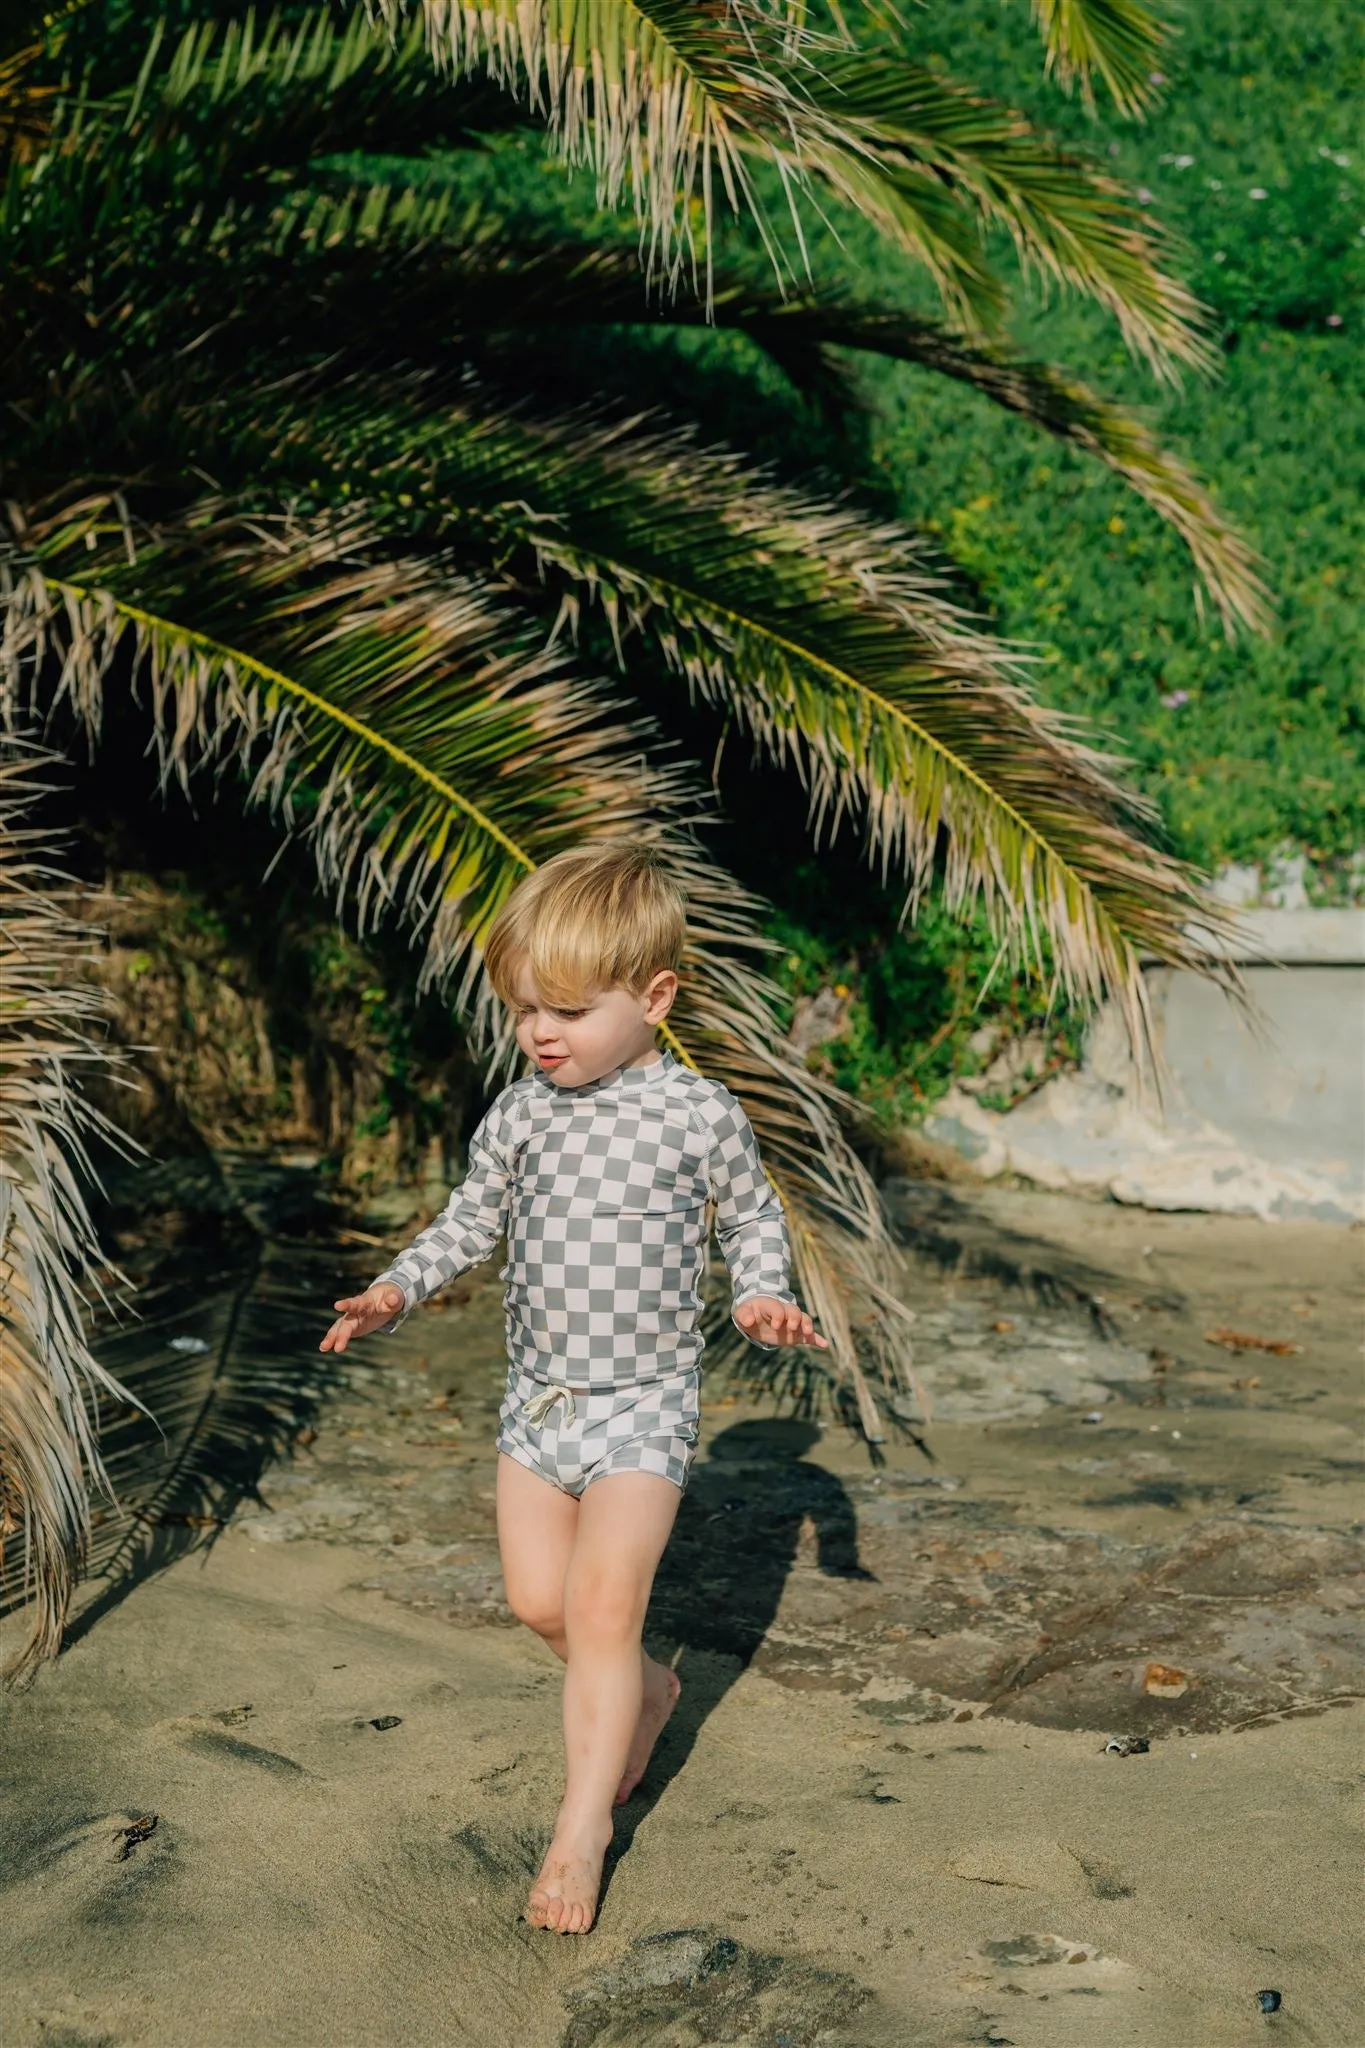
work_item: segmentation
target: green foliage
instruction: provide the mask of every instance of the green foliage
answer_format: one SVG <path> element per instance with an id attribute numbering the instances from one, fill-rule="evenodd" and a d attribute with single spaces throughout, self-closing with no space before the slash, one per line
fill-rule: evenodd
<path id="1" fill-rule="evenodd" d="M 821 887 L 821 870 L 813 864 L 796 873 L 803 916 L 778 911 L 772 933 L 784 950 L 777 976 L 793 1003 L 831 992 L 843 1007 L 839 1030 L 809 1055 L 809 1062 L 859 1099 L 878 1128 L 889 1133 L 917 1122 L 959 1074 L 978 1072 L 986 1061 L 973 1040 L 987 1026 L 996 1043 L 1036 1035 L 1045 1039 L 1050 1066 L 1066 1065 L 1079 1055 L 1082 1019 L 1063 1003 L 1049 1003 L 1047 990 L 1037 977 L 999 972 L 999 952 L 983 922 L 966 931 L 936 903 L 928 905 L 912 929 L 898 930 L 882 916 L 849 917 L 847 896 L 834 902 Z M 985 1096 L 987 1106 L 1008 1107 Z"/>
<path id="2" fill-rule="evenodd" d="M 1355 0 L 1330 0 L 1307 15 L 1239 0 L 1217 0 L 1186 15 L 1165 63 L 1164 105 L 1139 127 L 1125 128 L 1101 107 L 1092 138 L 1190 246 L 1192 282 L 1214 311 L 1224 356 L 1220 380 L 1150 401 L 1086 310 L 1062 304 L 1047 315 L 1048 345 L 1125 398 L 1143 397 L 1160 436 L 1218 479 L 1222 505 L 1264 554 L 1279 616 L 1270 640 L 1230 645 L 1191 607 L 1185 563 L 1157 523 L 1096 470 L 1008 425 L 988 406 L 906 368 L 877 373 L 873 459 L 889 502 L 942 537 L 998 626 L 1037 649 L 1036 685 L 1049 702 L 1086 716 L 1132 760 L 1138 781 L 1158 803 L 1180 851 L 1206 865 L 1263 858 L 1287 844 L 1311 854 L 1324 897 L 1341 893 L 1347 856 L 1365 841 L 1365 702 L 1360 685 L 1365 623 L 1365 52 Z M 1042 104 L 1026 77 L 1027 29 L 992 0 L 962 0 L 939 56 L 958 72 Z M 1047 111 L 1066 133 L 1086 132 L 1080 112 L 1054 103 Z"/>

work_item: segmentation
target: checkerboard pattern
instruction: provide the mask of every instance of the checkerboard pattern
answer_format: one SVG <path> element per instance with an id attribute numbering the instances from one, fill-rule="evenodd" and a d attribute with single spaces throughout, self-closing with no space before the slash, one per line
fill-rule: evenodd
<path id="1" fill-rule="evenodd" d="M 622 1471 L 640 1471 L 661 1476 L 684 1490 L 698 1434 L 700 1415 L 700 1375 L 696 1368 L 670 1377 L 605 1392 L 574 1395 L 572 1418 L 562 1400 L 551 1408 L 542 1426 L 536 1429 L 526 1418 L 526 1404 L 543 1391 L 543 1382 L 513 1367 L 500 1413 L 498 1449 L 575 1498 L 597 1479 Z"/>
<path id="2" fill-rule="evenodd" d="M 676 1376 L 696 1366 L 702 1351 L 699 1289 L 704 1264 L 708 1202 L 714 1199 L 717 1234 L 731 1274 L 735 1307 L 758 1294 L 791 1301 L 789 1244 L 781 1204 L 764 1173 L 754 1134 L 742 1107 L 727 1090 L 666 1055 L 646 1066 L 621 1069 L 582 1089 L 559 1088 L 542 1074 L 520 1080 L 500 1094 L 470 1144 L 468 1173 L 445 1210 L 379 1277 L 403 1289 L 404 1313 L 491 1253 L 506 1231 L 505 1301 L 512 1368 L 537 1381 L 597 1393 Z"/>

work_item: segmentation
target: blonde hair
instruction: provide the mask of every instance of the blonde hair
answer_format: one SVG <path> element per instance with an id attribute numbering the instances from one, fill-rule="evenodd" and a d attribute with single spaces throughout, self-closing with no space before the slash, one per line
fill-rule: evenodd
<path id="1" fill-rule="evenodd" d="M 553 1005 L 574 1005 L 593 991 L 617 986 L 640 993 L 658 972 L 679 967 L 685 935 L 686 898 L 653 847 L 617 841 L 601 841 L 554 857 L 520 883 L 493 922 L 483 949 L 486 969 L 498 996 L 511 1007 L 518 1001 L 514 984 L 522 967 L 527 967 L 538 992 Z"/>

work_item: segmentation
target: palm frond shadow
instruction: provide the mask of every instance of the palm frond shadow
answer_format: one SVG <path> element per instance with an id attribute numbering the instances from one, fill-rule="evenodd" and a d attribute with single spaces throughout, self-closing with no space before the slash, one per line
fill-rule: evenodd
<path id="1" fill-rule="evenodd" d="M 65 1633 L 69 1647 L 143 1582 L 194 1550 L 209 1550 L 242 1502 L 257 1499 L 266 1470 L 289 1457 L 343 1377 L 334 1360 L 317 1350 L 318 1301 L 330 1299 L 338 1274 L 335 1249 L 255 1236 L 222 1256 L 216 1267 L 157 1278 L 140 1297 L 142 1316 L 100 1347 L 102 1357 L 149 1414 L 123 1407 L 102 1413 L 100 1441 L 114 1499 L 95 1509 L 87 1580 L 101 1583 Z"/>

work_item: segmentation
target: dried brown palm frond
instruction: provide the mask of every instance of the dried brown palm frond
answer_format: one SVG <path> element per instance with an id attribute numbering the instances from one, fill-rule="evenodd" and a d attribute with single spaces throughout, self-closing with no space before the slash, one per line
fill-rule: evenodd
<path id="1" fill-rule="evenodd" d="M 0 1537 L 3 1541 L 0 1607 L 31 1601 L 32 1627 L 6 1676 L 20 1680 L 55 1652 L 90 1537 L 90 1491 L 105 1485 L 93 1424 L 96 1394 L 127 1398 L 89 1349 L 84 1328 L 93 1299 L 107 1299 L 104 1263 L 84 1195 L 91 1178 L 88 1144 L 118 1136 L 83 1096 L 86 1078 L 118 1063 L 98 1032 L 104 999 L 85 974 L 99 937 L 70 913 L 71 886 L 45 856 L 44 835 L 27 822 L 45 791 L 45 755 L 13 741 L 0 742 Z"/>
<path id="2" fill-rule="evenodd" d="M 874 1182 L 843 1134 L 848 1105 L 838 1090 L 811 1073 L 774 1025 L 782 994 L 766 977 L 759 933 L 765 907 L 702 856 L 691 836 L 674 829 L 663 841 L 688 894 L 690 941 L 680 997 L 664 1035 L 685 1063 L 722 1077 L 744 1103 L 786 1209 L 796 1267 L 806 1303 L 829 1341 L 836 1368 L 853 1395 L 862 1431 L 871 1442 L 885 1434 L 876 1396 L 900 1408 L 901 1397 L 914 1391 L 908 1316 L 897 1294 L 901 1271 Z M 717 1333 L 732 1350 L 727 1323 Z M 785 1364 L 780 1354 L 768 1366 Z"/>

